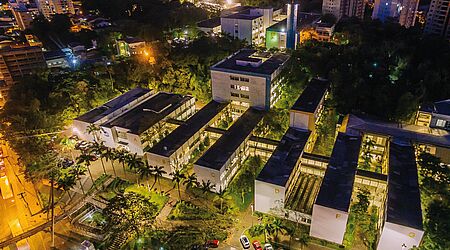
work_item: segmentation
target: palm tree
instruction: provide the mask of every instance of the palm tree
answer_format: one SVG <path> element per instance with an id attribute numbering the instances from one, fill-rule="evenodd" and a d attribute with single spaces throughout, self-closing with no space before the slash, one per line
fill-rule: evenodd
<path id="1" fill-rule="evenodd" d="M 91 179 L 94 184 L 93 176 L 90 170 L 91 163 L 94 159 L 94 156 L 93 156 L 89 154 L 82 154 L 78 156 L 77 160 L 77 164 L 79 164 L 84 165 L 87 169 Z"/>
<path id="2" fill-rule="evenodd" d="M 144 166 L 144 162 L 138 157 L 137 156 L 136 152 L 134 155 L 127 155 L 130 157 L 127 157 L 126 162 L 127 160 L 127 164 L 130 169 L 134 169 L 136 173 L 140 168 L 142 168 Z M 139 184 L 139 178 L 137 178 L 136 182 Z"/>
<path id="3" fill-rule="evenodd" d="M 222 188 L 220 188 L 219 193 L 218 191 L 217 196 L 214 197 L 214 201 L 219 201 L 220 203 L 220 212 L 223 213 L 223 206 L 224 202 L 228 201 L 230 198 L 227 191 L 226 190 L 222 190 Z"/>
<path id="4" fill-rule="evenodd" d="M 199 184 L 197 180 L 197 177 L 195 173 L 193 173 L 191 174 L 186 176 L 186 178 L 183 182 L 183 183 L 186 187 L 186 189 L 192 188 L 193 187 L 197 187 Z"/>
<path id="5" fill-rule="evenodd" d="M 270 225 L 272 233 L 276 234 L 275 235 L 275 238 L 278 239 L 278 233 L 281 232 L 286 232 L 287 230 L 285 225 L 283 225 L 282 221 L 278 218 L 274 218 L 271 224 Z"/>
<path id="6" fill-rule="evenodd" d="M 309 236 L 309 235 L 304 232 L 303 231 L 300 237 L 299 236 L 298 242 L 301 247 L 302 250 L 305 246 L 309 245 L 308 244 L 310 239 Z"/>
<path id="7" fill-rule="evenodd" d="M 102 130 L 101 129 L 98 125 L 92 124 L 91 124 L 87 127 L 86 132 L 89 134 L 93 136 L 95 142 L 99 141 L 98 140 L 98 135 L 97 133 Z"/>
<path id="8" fill-rule="evenodd" d="M 115 154 L 115 159 L 119 161 L 122 165 L 125 177 L 126 177 L 126 175 L 125 162 L 126 164 L 129 157 L 130 157 L 128 152 L 124 150 L 117 150 Z"/>
<path id="9" fill-rule="evenodd" d="M 179 200 L 181 200 L 180 183 L 186 178 L 185 174 L 180 170 L 182 169 L 177 169 L 169 175 L 173 176 L 172 177 L 172 182 L 174 182 L 174 188 L 176 185 L 178 192 L 179 196 Z"/>
<path id="10" fill-rule="evenodd" d="M 103 142 L 95 142 L 90 145 L 91 149 L 90 147 L 91 154 L 92 153 L 96 156 L 100 158 L 103 170 L 106 175 L 106 170 L 105 165 L 103 159 L 105 156 L 105 152 L 107 148 L 108 147 L 105 147 Z"/>
<path id="11" fill-rule="evenodd" d="M 156 166 L 154 167 L 154 171 L 155 183 L 157 179 L 160 189 L 161 192 L 162 190 L 160 180 L 164 174 L 167 174 L 167 172 L 165 171 L 163 166 Z"/>
<path id="12" fill-rule="evenodd" d="M 114 165 L 114 161 L 116 158 L 116 152 L 115 150 L 110 148 L 106 148 L 103 153 L 104 156 L 107 161 L 110 160 L 111 162 L 111 166 L 112 166 L 115 177 L 117 177 L 117 176 Z"/>
<path id="13" fill-rule="evenodd" d="M 206 183 L 203 179 L 200 185 L 200 189 L 201 189 L 203 194 L 205 194 L 210 191 L 215 188 L 215 185 L 210 182 L 212 181 L 208 180 L 207 179 Z"/>
<path id="14" fill-rule="evenodd" d="M 148 182 L 148 178 L 149 176 L 154 174 L 154 170 L 152 166 L 149 165 L 147 161 L 145 161 L 143 165 L 138 168 L 140 169 L 137 169 L 137 173 L 138 172 L 141 179 L 147 178 L 147 186 L 149 186 Z"/>

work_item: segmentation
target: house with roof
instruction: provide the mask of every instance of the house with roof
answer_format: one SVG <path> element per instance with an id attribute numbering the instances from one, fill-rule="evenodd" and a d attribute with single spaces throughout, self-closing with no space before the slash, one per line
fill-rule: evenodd
<path id="1" fill-rule="evenodd" d="M 450 99 L 448 99 L 428 104 L 422 105 L 416 115 L 415 124 L 432 128 L 437 128 L 446 130 L 450 132 Z"/>
<path id="2" fill-rule="evenodd" d="M 278 101 L 280 92 L 279 85 L 283 79 L 280 74 L 290 58 L 287 54 L 281 53 L 259 52 L 252 49 L 242 49 L 232 55 L 217 63 L 211 67 L 212 91 L 213 100 L 220 102 L 231 102 L 238 106 L 259 108 L 260 109 L 268 109 Z"/>

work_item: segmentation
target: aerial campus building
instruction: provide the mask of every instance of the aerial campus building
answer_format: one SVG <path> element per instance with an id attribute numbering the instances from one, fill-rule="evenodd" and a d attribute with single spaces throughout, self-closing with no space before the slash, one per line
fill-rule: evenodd
<path id="1" fill-rule="evenodd" d="M 441 158 L 442 162 L 448 164 L 450 152 L 450 135 L 445 130 L 415 125 L 402 125 L 384 122 L 365 117 L 348 115 L 340 128 L 330 157 L 320 156 L 305 152 L 305 138 L 293 134 L 293 119 L 290 128 L 255 181 L 255 210 L 310 225 L 310 235 L 322 239 L 342 245 L 350 224 L 355 223 L 351 205 L 358 200 L 357 196 L 360 190 L 369 191 L 370 208 L 369 213 L 377 216 L 376 229 L 379 235 L 376 249 L 407 249 L 420 245 L 423 235 L 422 214 L 416 162 L 416 150 L 425 150 Z M 441 112 L 446 107 L 440 107 Z M 440 108 L 434 108 L 435 113 Z"/>
<path id="2" fill-rule="evenodd" d="M 174 128 L 166 121 L 171 118 L 183 120 L 189 117 L 194 111 L 194 98 L 180 95 L 162 92 L 155 93 L 147 89 L 138 88 L 130 91 L 110 101 L 102 106 L 92 110 L 75 119 L 73 125 L 73 131 L 79 138 L 92 141 L 93 140 L 103 141 L 107 147 L 116 148 L 123 148 L 133 153 L 142 155 L 165 135 L 171 132 Z M 87 128 L 93 124 L 98 127 L 99 131 L 89 134 Z"/>
<path id="3" fill-rule="evenodd" d="M 323 80 L 313 79 L 308 85 L 291 109 L 290 114 L 290 127 L 258 176 L 255 181 L 255 210 L 260 212 L 273 214 L 306 224 L 310 224 L 311 220 L 311 210 L 315 195 L 318 191 L 322 177 L 321 171 L 317 171 L 310 167 L 318 165 L 323 168 L 322 157 L 315 157 L 310 155 L 306 156 L 314 143 L 316 137 L 315 132 L 315 124 L 320 118 L 321 111 L 328 91 L 329 83 Z M 305 189 L 301 189 L 306 184 L 309 188 L 307 194 Z"/>
<path id="4" fill-rule="evenodd" d="M 281 72 L 289 59 L 289 55 L 282 53 L 261 52 L 251 49 L 242 49 L 211 67 L 212 89 L 213 99 L 220 102 L 231 102 L 237 105 L 245 107 L 253 107 L 261 109 L 269 109 L 279 98 L 280 89 L 279 84 L 282 80 Z"/>

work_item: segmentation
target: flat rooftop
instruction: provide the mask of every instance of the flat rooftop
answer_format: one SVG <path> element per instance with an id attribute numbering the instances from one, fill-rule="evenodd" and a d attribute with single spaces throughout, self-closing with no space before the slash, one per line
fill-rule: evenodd
<path id="1" fill-rule="evenodd" d="M 422 230 L 422 215 L 421 204 L 418 180 L 418 172 L 416 164 L 414 147 L 411 145 L 404 145 L 393 143 L 391 143 L 389 149 L 389 164 L 388 187 L 386 215 L 386 221 L 396 224 Z"/>
<path id="2" fill-rule="evenodd" d="M 426 112 L 439 114 L 443 115 L 450 116 L 450 99 L 446 99 L 448 100 L 444 100 L 429 104 L 425 104 L 421 106 L 420 110 Z"/>
<path id="3" fill-rule="evenodd" d="M 330 208 L 333 208 L 341 211 L 348 212 L 352 194 L 354 181 L 357 169 L 358 159 L 360 148 L 362 138 L 359 136 L 352 136 L 341 133 L 339 133 L 335 142 L 328 166 L 325 173 L 315 204 Z"/>
<path id="4" fill-rule="evenodd" d="M 221 25 L 221 21 L 220 17 L 215 17 L 213 18 L 212 18 L 198 22 L 197 25 L 198 27 L 207 28 L 213 28 L 217 27 Z"/>
<path id="5" fill-rule="evenodd" d="M 184 123 L 178 127 L 171 133 L 149 150 L 149 152 L 160 155 L 168 157 L 172 154 L 185 143 L 196 133 L 204 127 L 220 112 L 229 104 L 225 103 L 220 103 L 215 101 L 211 101 L 191 117 Z"/>
<path id="6" fill-rule="evenodd" d="M 228 15 L 223 16 L 220 18 L 235 19 L 249 20 L 253 20 L 255 19 L 264 16 L 261 14 L 256 14 L 248 12 L 238 12 L 240 13 L 236 13 Z"/>
<path id="7" fill-rule="evenodd" d="M 245 74 L 252 74 L 265 76 L 269 76 L 283 65 L 290 58 L 288 54 L 282 53 L 257 52 L 256 50 L 250 49 L 242 49 L 227 58 L 212 66 L 211 70 L 230 72 Z M 248 62 L 247 64 L 244 62 Z M 256 62 L 260 62 L 259 64 Z"/>
<path id="8" fill-rule="evenodd" d="M 285 186 L 301 155 L 307 142 L 311 132 L 307 130 L 293 128 L 289 128 L 281 140 L 281 141 L 277 147 L 256 179 L 256 180 L 280 186 Z"/>
<path id="9" fill-rule="evenodd" d="M 314 113 L 318 107 L 322 99 L 330 85 L 328 81 L 324 80 L 316 79 L 312 79 L 307 86 L 303 91 L 300 96 L 292 107 L 291 110 L 301 111 L 310 113 Z"/>
<path id="10" fill-rule="evenodd" d="M 413 146 L 409 145 L 402 145 L 394 143 L 390 143 L 389 160 L 388 191 L 387 199 L 386 220 L 388 222 L 422 230 L 422 215 L 420 195 L 418 183 L 418 172 L 415 159 L 415 151 Z"/>
<path id="11" fill-rule="evenodd" d="M 126 105 L 135 100 L 150 92 L 152 90 L 140 88 L 135 88 L 111 100 L 99 107 L 93 109 L 75 119 L 81 121 L 89 123 L 94 123 Z"/>
<path id="12" fill-rule="evenodd" d="M 299 14 L 298 12 L 297 24 L 297 28 L 300 29 L 310 26 L 311 26 L 320 19 L 321 15 L 322 14 L 312 13 L 300 12 Z M 272 25 L 265 30 L 271 31 L 282 32 L 286 32 L 287 30 L 287 18 L 279 22 Z"/>
<path id="13" fill-rule="evenodd" d="M 353 134 L 360 134 L 360 132 L 365 132 L 383 135 L 386 135 L 398 138 L 409 140 L 416 142 L 448 148 L 450 147 L 450 133 L 444 130 L 415 125 L 405 125 L 397 123 L 387 122 L 363 116 L 358 116 L 350 114 L 348 119 L 348 123 L 346 129 L 346 133 Z"/>
<path id="14" fill-rule="evenodd" d="M 251 108 L 249 108 L 208 150 L 199 158 L 195 164 L 205 167 L 217 170 L 220 170 L 226 162 L 237 149 L 241 144 L 252 132 L 256 125 L 260 122 L 264 115 L 265 112 Z"/>
<path id="15" fill-rule="evenodd" d="M 159 92 L 134 108 L 113 120 L 101 125 L 105 127 L 118 127 L 126 129 L 131 133 L 139 135 L 163 119 L 187 101 L 193 97 L 184 96 L 177 94 L 163 92 Z"/>

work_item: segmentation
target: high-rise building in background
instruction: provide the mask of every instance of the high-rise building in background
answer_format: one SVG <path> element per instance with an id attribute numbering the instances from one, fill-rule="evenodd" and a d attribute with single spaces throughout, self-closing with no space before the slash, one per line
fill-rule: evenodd
<path id="1" fill-rule="evenodd" d="M 365 3 L 364 0 L 323 0 L 322 11 L 323 14 L 331 14 L 338 19 L 338 20 L 344 16 L 352 17 L 363 18 L 364 14 Z"/>
<path id="2" fill-rule="evenodd" d="M 387 20 L 396 20 L 399 24 L 408 28 L 414 26 L 419 0 L 375 0 L 374 9 L 372 15 L 372 19 L 377 19 L 383 22 Z"/>
<path id="3" fill-rule="evenodd" d="M 12 12 L 19 28 L 22 31 L 31 27 L 31 24 L 34 19 L 39 13 L 38 9 L 34 6 L 24 5 L 20 5 L 12 8 Z"/>
<path id="4" fill-rule="evenodd" d="M 449 16 L 450 10 L 450 0 L 432 0 L 430 6 L 427 16 L 424 32 L 441 36 L 450 41 L 450 14 Z"/>
<path id="5" fill-rule="evenodd" d="M 0 80 L 4 81 L 7 87 L 16 82 L 21 78 L 27 75 L 29 75 L 35 70 L 39 68 L 45 68 L 46 65 L 42 50 L 40 47 L 34 46 L 30 46 L 27 44 L 20 45 L 7 46 L 0 49 Z"/>
<path id="6" fill-rule="evenodd" d="M 37 4 L 40 11 L 46 18 L 50 18 L 52 15 L 57 14 L 75 14 L 75 11 L 74 6 L 72 0 L 37 0 Z"/>

